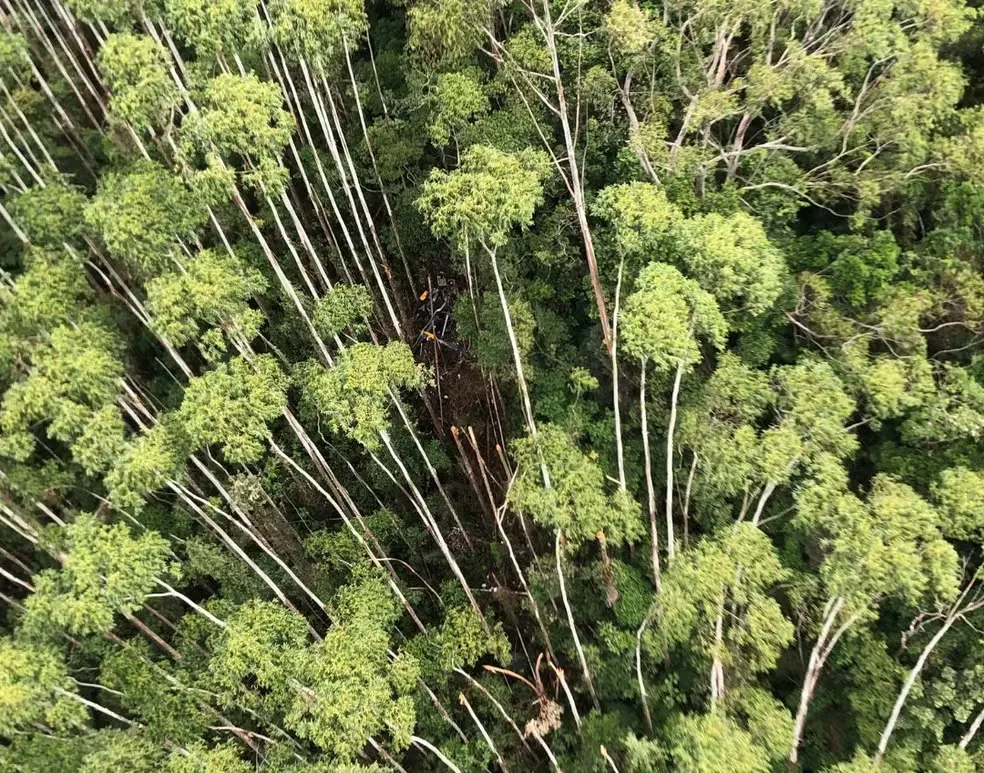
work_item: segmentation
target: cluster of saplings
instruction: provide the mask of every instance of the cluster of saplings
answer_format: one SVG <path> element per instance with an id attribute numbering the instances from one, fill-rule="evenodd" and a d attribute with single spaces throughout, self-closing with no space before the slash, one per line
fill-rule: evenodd
<path id="1" fill-rule="evenodd" d="M 57 773 L 316 773 L 366 771 L 697 773 L 973 773 L 984 769 L 984 222 L 984 19 L 970 0 L 0 0 L 0 771 Z"/>

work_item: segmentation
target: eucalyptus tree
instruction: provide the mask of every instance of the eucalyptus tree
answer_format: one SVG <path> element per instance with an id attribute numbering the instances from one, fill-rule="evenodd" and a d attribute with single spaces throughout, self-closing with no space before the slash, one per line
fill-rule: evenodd
<path id="1" fill-rule="evenodd" d="M 606 17 L 614 55 L 610 65 L 633 121 L 629 139 L 647 168 L 663 180 L 689 179 L 699 193 L 708 192 L 717 173 L 751 197 L 770 188 L 836 205 L 840 198 L 869 208 L 891 189 L 905 184 L 910 174 L 926 173 L 933 130 L 952 117 L 963 86 L 959 70 L 941 54 L 948 42 L 957 39 L 971 23 L 971 11 L 963 2 L 952 2 L 934 9 L 912 8 L 897 14 L 873 5 L 856 10 L 837 4 L 829 8 L 788 5 L 728 7 L 701 3 L 669 3 L 661 13 L 617 2 Z M 650 88 L 665 87 L 666 104 L 646 104 Z"/>
<path id="2" fill-rule="evenodd" d="M 675 554 L 673 503 L 674 436 L 677 414 L 677 405 L 683 373 L 702 360 L 701 340 L 706 339 L 716 350 L 724 347 L 728 325 L 712 296 L 702 289 L 696 281 L 686 278 L 675 268 L 667 264 L 653 263 L 644 268 L 637 277 L 634 291 L 626 300 L 623 315 L 623 345 L 626 353 L 640 360 L 644 380 L 650 361 L 657 373 L 674 373 L 666 445 L 666 485 L 665 508 L 668 558 L 672 561 Z M 650 492 L 650 518 L 653 547 L 653 563 L 655 572 L 657 543 L 656 520 L 648 445 L 648 427 L 644 415 L 642 431 L 646 455 L 647 485 Z M 643 405 L 648 398 L 644 390 L 641 399 Z"/>
<path id="3" fill-rule="evenodd" d="M 139 131 L 169 125 L 174 112 L 180 103 L 180 94 L 168 71 L 170 53 L 150 37 L 118 33 L 108 37 L 99 52 L 99 66 L 112 93 L 108 105 L 111 116 L 120 119 Z"/>
<path id="4" fill-rule="evenodd" d="M 770 591 L 788 577 L 767 537 L 750 523 L 736 525 L 711 541 L 703 541 L 692 550 L 684 551 L 664 574 L 655 612 L 657 623 L 653 637 L 655 646 L 668 654 L 673 648 L 688 647 L 710 664 L 710 712 L 714 712 L 728 695 L 725 676 L 737 683 L 745 682 L 774 669 L 780 655 L 793 638 L 794 629 Z"/>
<path id="5" fill-rule="evenodd" d="M 959 559 L 954 547 L 942 537 L 940 513 L 909 487 L 883 475 L 874 480 L 866 501 L 847 490 L 844 470 L 827 466 L 824 478 L 803 488 L 797 496 L 797 521 L 825 536 L 826 548 L 820 574 L 826 598 L 819 619 L 814 621 L 819 630 L 809 657 L 798 706 L 788 759 L 796 764 L 809 707 L 828 657 L 842 637 L 854 626 L 868 622 L 877 612 L 877 603 L 891 596 L 918 610 L 935 601 L 950 602 L 958 596 Z"/>

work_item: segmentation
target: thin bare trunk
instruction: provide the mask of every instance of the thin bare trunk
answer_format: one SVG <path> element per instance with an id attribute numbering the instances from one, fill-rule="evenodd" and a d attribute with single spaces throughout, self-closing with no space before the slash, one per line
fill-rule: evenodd
<path id="1" fill-rule="evenodd" d="M 683 547 L 686 551 L 689 541 L 689 512 L 693 482 L 698 462 L 698 457 L 696 451 L 694 451 L 691 465 L 685 489 L 684 501 L 682 506 L 683 528 Z"/>
<path id="2" fill-rule="evenodd" d="M 596 694 L 584 651 L 579 638 L 574 620 L 572 609 L 567 594 L 562 565 L 562 552 L 561 548 L 562 538 L 562 530 L 558 529 L 556 534 L 555 545 L 556 566 L 563 604 L 565 608 L 569 627 L 585 680 L 587 686 L 596 709 L 600 710 L 600 705 Z"/>
<path id="3" fill-rule="evenodd" d="M 543 20 L 538 20 L 551 59 L 553 79 L 558 101 L 557 106 L 565 143 L 566 161 L 570 171 L 570 186 L 586 256 L 592 288 L 602 330 L 603 341 L 606 349 L 611 347 L 611 332 L 604 295 L 601 285 L 583 191 L 583 181 L 578 167 L 576 143 L 571 128 L 566 97 L 555 38 L 555 31 L 550 9 L 549 0 L 543 0 Z"/>
<path id="4" fill-rule="evenodd" d="M 888 747 L 889 742 L 907 698 L 932 652 L 955 622 L 959 619 L 959 614 L 954 613 L 948 616 L 944 623 L 923 649 L 913 668 L 911 669 L 895 702 L 891 713 L 879 741 L 878 747 L 874 759 L 875 766 L 881 762 Z"/>
<path id="5" fill-rule="evenodd" d="M 494 744 L 485 727 L 471 706 L 463 692 L 459 692 L 459 701 L 466 709 L 471 718 L 479 730 L 486 744 L 492 752 L 504 773 L 508 773 L 508 767 Z"/>
<path id="6" fill-rule="evenodd" d="M 665 498 L 668 560 L 672 561 L 675 555 L 674 540 L 673 511 L 673 481 L 674 459 L 674 436 L 677 417 L 677 406 L 681 381 L 684 368 L 684 362 L 680 361 L 677 367 L 671 397 L 670 416 L 666 441 L 666 494 Z"/>
<path id="7" fill-rule="evenodd" d="M 483 614 L 465 577 L 446 542 L 438 525 L 416 485 L 394 448 L 387 432 L 381 432 L 380 435 L 385 445 L 420 507 L 420 513 L 429 527 L 441 551 L 464 591 L 473 609 L 478 616 L 485 631 L 492 633 Z"/>
<path id="8" fill-rule="evenodd" d="M 533 751 L 532 750 L 516 722 L 508 713 L 503 706 L 484 686 L 465 671 L 460 668 L 455 667 L 454 671 L 466 679 L 477 689 L 484 694 L 497 709 L 504 719 L 514 730 L 523 746 L 529 751 Z"/>
<path id="9" fill-rule="evenodd" d="M 833 626 L 845 604 L 845 599 L 838 597 L 828 601 L 820 634 L 811 652 L 798 707 L 794 723 L 793 736 L 788 759 L 790 766 L 796 766 L 798 762 L 798 750 L 801 743 L 810 702 L 812 698 L 827 658 L 844 632 L 857 621 L 859 615 L 855 614 L 832 633 Z"/>
<path id="10" fill-rule="evenodd" d="M 624 258 L 619 265 L 612 324 L 612 338 L 610 350 L 613 384 L 613 401 L 615 425 L 615 434 L 619 482 L 620 489 L 624 492 L 626 488 L 626 481 L 622 432 L 619 389 L 619 372 L 617 358 L 617 330 L 624 262 Z"/>
<path id="11" fill-rule="evenodd" d="M 756 526 L 758 525 L 766 504 L 774 491 L 775 491 L 777 484 L 770 481 L 766 485 L 756 507 L 751 523 Z"/>
<path id="12" fill-rule="evenodd" d="M 637 679 L 640 692 L 640 697 L 647 726 L 650 732 L 654 729 L 648 704 L 648 699 L 643 676 L 642 667 L 642 637 L 651 619 L 651 610 L 646 615 L 636 635 L 636 656 L 635 654 Z"/>
<path id="13" fill-rule="evenodd" d="M 661 577 L 659 551 L 659 539 L 657 522 L 655 490 L 652 472 L 652 465 L 648 430 L 646 381 L 647 363 L 644 357 L 641 363 L 640 388 L 640 408 L 641 430 L 644 455 L 645 477 L 647 486 L 648 508 L 651 531 L 651 561 L 657 593 L 661 592 Z"/>
<path id="14" fill-rule="evenodd" d="M 975 736 L 984 721 L 984 708 L 979 712 L 975 717 L 968 729 L 958 744 L 959 749 L 966 749 Z"/>

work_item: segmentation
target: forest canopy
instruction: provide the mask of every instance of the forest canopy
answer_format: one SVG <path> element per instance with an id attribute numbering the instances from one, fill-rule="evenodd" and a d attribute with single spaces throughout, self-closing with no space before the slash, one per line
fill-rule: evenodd
<path id="1" fill-rule="evenodd" d="M 249 773 L 560 771 L 567 773 L 971 773 L 984 770 L 984 34 L 978 0 L 720 2 L 709 0 L 1 0 L 0 50 L 0 770 L 22 773 Z"/>

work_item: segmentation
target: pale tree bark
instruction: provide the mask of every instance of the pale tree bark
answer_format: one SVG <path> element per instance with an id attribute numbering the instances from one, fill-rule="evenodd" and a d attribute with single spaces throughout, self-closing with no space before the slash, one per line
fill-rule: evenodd
<path id="1" fill-rule="evenodd" d="M 486 744 L 492 752 L 499 766 L 504 773 L 508 773 L 508 767 L 498 750 L 495 746 L 484 725 L 474 711 L 463 692 L 459 692 L 459 701 L 466 709 L 469 715 L 479 730 L 482 737 Z"/>
<path id="2" fill-rule="evenodd" d="M 636 640 L 635 663 L 640 696 L 647 727 L 651 732 L 653 727 L 642 669 L 642 638 L 646 629 L 649 625 L 652 614 L 652 609 L 646 615 L 636 634 Z"/>
<path id="3" fill-rule="evenodd" d="M 506 329 L 510 342 L 517 374 L 517 383 L 519 388 L 526 421 L 531 438 L 535 441 L 537 437 L 536 426 L 528 387 L 524 373 L 522 358 L 500 272 L 495 249 L 489 247 L 482 242 L 483 246 L 490 258 L 499 298 L 506 325 Z M 544 486 L 549 490 L 551 486 L 549 471 L 542 457 L 540 463 Z"/>
<path id="4" fill-rule="evenodd" d="M 592 236 L 587 216 L 587 208 L 584 196 L 583 181 L 578 165 L 576 143 L 571 127 L 570 119 L 555 37 L 555 30 L 550 8 L 549 0 L 542 0 L 543 18 L 534 17 L 534 21 L 540 29 L 545 41 L 551 60 L 558 112 L 564 139 L 566 154 L 566 161 L 570 171 L 570 185 L 589 270 L 589 274 L 601 325 L 603 341 L 606 349 L 612 346 L 611 332 L 604 295 L 599 276 Z"/>
<path id="5" fill-rule="evenodd" d="M 562 538 L 562 530 L 558 529 L 556 533 L 555 548 L 556 564 L 562 599 L 572 637 L 586 683 L 596 709 L 600 711 L 600 704 L 597 697 L 586 658 L 576 627 L 571 606 L 567 594 L 562 565 L 562 552 L 561 548 Z"/>
<path id="6" fill-rule="evenodd" d="M 675 557 L 673 515 L 673 482 L 674 460 L 674 436 L 677 417 L 678 398 L 684 367 L 684 362 L 680 361 L 677 367 L 672 390 L 669 423 L 667 430 L 666 449 L 666 493 L 665 500 L 667 535 L 667 546 L 668 560 L 672 562 Z"/>
<path id="7" fill-rule="evenodd" d="M 479 682 L 461 668 L 455 667 L 454 671 L 465 678 L 477 689 L 484 694 L 496 708 L 505 721 L 510 725 L 516 734 L 524 748 L 528 751 L 533 752 L 518 725 L 513 718 L 505 709 L 501 703 Z"/>
<path id="8" fill-rule="evenodd" d="M 958 744 L 959 749 L 966 749 L 975 736 L 984 721 L 984 708 L 979 712 L 975 717 L 968 729 Z"/>
<path id="9" fill-rule="evenodd" d="M 584 194 L 582 171 L 577 160 L 577 129 L 572 129 L 556 44 L 556 31 L 547 0 L 543 1 L 542 19 L 532 1 L 525 4 L 531 15 L 535 26 L 539 30 L 551 59 L 552 76 L 548 76 L 554 87 L 557 103 L 553 104 L 524 69 L 519 68 L 527 88 L 534 95 L 560 120 L 564 141 L 565 155 L 562 160 L 553 152 L 553 145 L 542 128 L 527 99 L 526 94 L 515 78 L 511 78 L 519 96 L 527 109 L 547 152 L 550 156 L 573 200 L 586 258 L 594 297 L 599 316 L 604 346 L 609 350 L 611 345 L 611 331 L 608 319 L 606 303 L 600 280 Z M 491 29 L 484 29 L 496 51 L 489 54 L 498 63 L 510 54 Z"/>
<path id="10" fill-rule="evenodd" d="M 723 699 L 725 691 L 723 665 L 721 657 L 721 651 L 723 644 L 723 623 L 725 599 L 723 590 L 715 623 L 715 639 L 712 654 L 712 664 L 710 674 L 710 709 L 711 713 L 715 712 L 719 700 Z"/>
<path id="11" fill-rule="evenodd" d="M 615 434 L 619 482 L 620 489 L 624 492 L 626 488 L 626 481 L 619 392 L 619 373 L 617 357 L 617 331 L 620 302 L 620 294 L 622 282 L 624 263 L 624 258 L 619 264 L 612 323 L 612 338 L 610 350 L 613 384 L 613 399 L 615 426 Z"/>
<path id="12" fill-rule="evenodd" d="M 651 562 L 657 593 L 661 592 L 661 577 L 659 551 L 659 539 L 657 521 L 655 489 L 652 472 L 652 466 L 647 417 L 647 397 L 646 384 L 647 362 L 644 357 L 641 362 L 640 375 L 640 410 L 641 428 L 644 456 L 645 476 L 647 488 L 648 507 L 651 536 Z"/>
<path id="13" fill-rule="evenodd" d="M 766 484 L 757 504 L 751 523 L 756 526 L 758 525 L 767 502 L 775 490 L 777 486 L 776 482 L 769 481 Z"/>
<path id="14" fill-rule="evenodd" d="M 914 666 L 910 671 L 894 704 L 888 720 L 880 738 L 874 760 L 875 765 L 879 764 L 883 758 L 907 698 L 932 652 L 958 618 L 954 616 L 948 616 L 944 623 L 923 649 Z"/>
<path id="15" fill-rule="evenodd" d="M 414 745 L 427 750 L 434 754 L 446 767 L 455 773 L 462 773 L 458 767 L 436 747 L 428 741 L 417 736 L 412 736 L 411 740 Z"/>
<path id="16" fill-rule="evenodd" d="M 388 434 L 384 431 L 380 433 L 381 439 L 395 462 L 418 504 L 422 516 L 431 529 L 441 551 L 464 591 L 473 609 L 477 615 L 486 633 L 491 633 L 490 627 L 475 598 L 471 588 L 453 555 L 425 501 L 412 478 L 394 448 Z"/>
<path id="17" fill-rule="evenodd" d="M 831 652 L 841 637 L 859 618 L 860 614 L 851 615 L 836 631 L 833 627 L 838 617 L 843 610 L 846 602 L 841 596 L 829 600 L 826 606 L 821 632 L 811 652 L 794 723 L 793 736 L 788 759 L 790 766 L 798 765 L 798 753 L 810 704 L 825 663 Z"/>
<path id="18" fill-rule="evenodd" d="M 984 603 L 979 590 L 969 602 L 967 598 L 976 584 L 973 578 L 945 616 L 942 626 L 924 647 L 913 667 L 910 671 L 896 700 L 880 739 L 874 761 L 876 765 L 880 763 L 886 753 L 890 739 L 895 728 L 906 700 L 933 651 L 956 622 L 966 619 L 966 615 L 983 607 Z"/>

